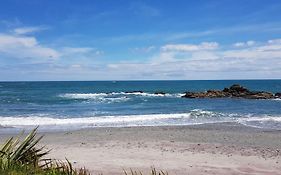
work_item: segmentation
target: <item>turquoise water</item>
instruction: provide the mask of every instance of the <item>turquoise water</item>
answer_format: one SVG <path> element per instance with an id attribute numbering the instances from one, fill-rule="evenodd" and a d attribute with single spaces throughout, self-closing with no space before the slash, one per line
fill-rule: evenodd
<path id="1" fill-rule="evenodd" d="M 16 128 L 30 128 L 40 124 L 40 128 L 48 130 L 67 129 L 75 129 L 88 127 L 119 126 L 138 126 L 181 125 L 190 125 L 206 123 L 229 122 L 235 122 L 250 126 L 256 127 L 276 129 L 281 129 L 281 100 L 258 100 L 236 99 L 225 98 L 223 99 L 187 99 L 179 97 L 186 91 L 204 91 L 210 89 L 222 89 L 233 84 L 240 84 L 252 90 L 276 92 L 281 92 L 281 80 L 224 80 L 222 81 L 103 81 L 81 82 L 0 82 L 0 126 Z M 167 95 L 154 95 L 155 91 L 164 91 Z M 125 93 L 129 91 L 137 91 L 139 90 L 145 93 Z"/>

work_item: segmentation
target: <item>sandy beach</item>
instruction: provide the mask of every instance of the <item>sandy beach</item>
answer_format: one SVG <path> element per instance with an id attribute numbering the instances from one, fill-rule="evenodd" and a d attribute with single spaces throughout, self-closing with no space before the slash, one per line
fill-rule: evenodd
<path id="1" fill-rule="evenodd" d="M 0 175 L 281 175 L 281 0 L 114 0 L 0 0 Z"/>
<path id="2" fill-rule="evenodd" d="M 194 175 L 205 174 L 256 174 L 276 175 L 281 174 L 281 131 L 263 130 L 255 128 L 251 128 L 231 123 L 223 123 L 221 124 L 210 124 L 191 126 L 173 126 L 151 127 L 100 128 L 85 129 L 77 131 L 43 133 L 45 136 L 40 144 L 46 145 L 48 149 L 52 149 L 50 157 L 63 160 L 66 156 L 76 167 L 87 167 L 94 174 L 122 174 L 123 169 L 127 170 L 132 169 L 146 172 L 152 167 L 169 172 L 172 175 L 196 174 Z M 12 134 L 2 134 L 0 136 L 1 142 Z"/>

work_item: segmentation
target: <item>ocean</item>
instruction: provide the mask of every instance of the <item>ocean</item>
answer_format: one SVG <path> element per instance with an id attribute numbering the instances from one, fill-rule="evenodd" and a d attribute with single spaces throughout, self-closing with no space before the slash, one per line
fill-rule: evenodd
<path id="1" fill-rule="evenodd" d="M 257 100 L 226 98 L 210 99 L 192 99 L 180 98 L 185 91 L 205 91 L 211 89 L 216 89 L 221 90 L 234 84 L 239 84 L 246 87 L 251 90 L 275 92 L 281 92 L 281 80 L 212 80 L 208 81 L 77 81 L 69 82 L 65 81 L 57 82 L 0 82 L 0 131 L 19 129 L 30 129 L 40 124 L 40 129 L 50 131 L 79 129 L 93 127 L 113 127 L 138 126 L 190 125 L 213 123 L 230 122 L 239 123 L 247 126 L 280 130 L 281 128 L 281 100 Z M 154 93 L 160 91 L 167 93 L 164 95 Z M 143 93 L 137 92 L 131 91 L 143 91 Z"/>

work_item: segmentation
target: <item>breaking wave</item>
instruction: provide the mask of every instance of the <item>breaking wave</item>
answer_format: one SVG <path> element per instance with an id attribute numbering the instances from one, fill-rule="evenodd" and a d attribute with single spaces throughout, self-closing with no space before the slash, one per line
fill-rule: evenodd
<path id="1" fill-rule="evenodd" d="M 89 117 L 67 118 L 62 118 L 57 116 L 39 115 L 20 116 L 6 117 L 0 117 L 0 122 L 2 127 L 26 128 L 30 128 L 35 126 L 40 125 L 40 128 L 46 128 L 49 130 L 53 128 L 61 129 L 63 128 L 74 129 L 94 127 L 115 127 L 138 126 L 151 126 L 184 125 L 192 125 L 212 123 L 233 122 L 242 124 L 246 126 L 280 130 L 281 128 L 281 116 L 274 116 L 262 115 L 264 116 L 243 115 L 223 113 L 195 109 L 190 111 L 186 113 L 162 114 L 129 115 L 109 116 L 95 116 Z"/>
<path id="2" fill-rule="evenodd" d="M 105 93 L 84 93 L 86 94 L 80 93 L 69 93 L 65 94 L 59 95 L 59 97 L 73 99 L 94 99 L 107 96 L 107 94 Z"/>
<path id="3" fill-rule="evenodd" d="M 265 115 L 261 116 L 257 116 L 259 117 L 251 116 L 253 117 L 242 118 L 238 119 L 238 123 L 248 126 L 260 128 L 272 129 L 281 130 L 281 116 L 276 116 Z"/>
<path id="4" fill-rule="evenodd" d="M 85 93 L 87 94 L 79 93 L 75 94 L 75 93 L 73 94 L 67 94 L 59 95 L 59 97 L 68 99 L 85 100 L 93 100 L 97 102 L 109 103 L 124 102 L 129 100 L 130 98 L 126 96 L 116 96 L 104 93 Z"/>
<path id="5" fill-rule="evenodd" d="M 110 116 L 95 116 L 91 117 L 69 118 L 63 118 L 39 115 L 37 116 L 27 116 L 5 117 L 0 117 L 0 122 L 2 126 L 8 127 L 14 127 L 37 126 L 37 125 L 44 126 L 60 126 L 75 125 L 78 127 L 97 127 L 132 126 L 150 126 L 173 125 L 188 125 L 208 123 L 225 122 L 229 121 L 229 118 L 225 117 L 224 118 L 224 114 L 216 113 L 208 111 L 197 110 L 193 110 L 187 113 L 171 114 L 156 114 L 134 115 Z"/>
<path id="6" fill-rule="evenodd" d="M 111 97 L 128 97 L 133 96 L 150 97 L 181 97 L 183 94 L 178 93 L 174 94 L 167 94 L 169 93 L 163 94 L 150 93 L 140 92 L 112 92 L 110 93 L 68 93 L 59 95 L 59 97 L 71 99 L 97 99 Z"/>

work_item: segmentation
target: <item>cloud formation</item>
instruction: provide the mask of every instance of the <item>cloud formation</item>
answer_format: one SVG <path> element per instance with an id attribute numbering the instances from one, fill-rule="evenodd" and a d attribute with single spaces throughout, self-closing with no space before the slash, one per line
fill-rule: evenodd
<path id="1" fill-rule="evenodd" d="M 224 57 L 233 58 L 242 58 L 255 60 L 258 59 L 262 59 L 265 61 L 268 59 L 277 59 L 281 61 L 281 44 L 280 39 L 276 39 L 274 40 L 270 40 L 257 46 L 247 45 L 249 46 L 253 46 L 251 47 L 241 49 L 231 50 L 224 51 L 223 54 Z"/>
<path id="2" fill-rule="evenodd" d="M 16 59 L 27 60 L 26 57 L 30 60 L 36 60 L 36 62 L 44 62 L 48 60 L 52 60 L 53 61 L 59 59 L 73 57 L 79 58 L 89 56 L 100 55 L 104 52 L 94 48 L 88 47 L 74 47 L 60 46 L 55 48 L 47 46 L 38 42 L 37 38 L 33 36 L 27 35 L 41 30 L 45 30 L 41 27 L 23 27 L 14 29 L 12 33 L 0 33 L 0 56 L 11 59 L 9 60 Z"/>
<path id="3" fill-rule="evenodd" d="M 209 43 L 205 42 L 197 45 L 191 44 L 182 44 L 164 45 L 159 53 L 153 57 L 150 61 L 143 63 L 117 63 L 108 65 L 108 72 L 113 72 L 118 73 L 118 70 L 122 70 L 123 74 L 126 78 L 149 79 L 237 79 L 260 78 L 281 78 L 281 40 L 275 39 L 276 40 L 271 40 L 261 43 L 257 46 L 248 41 L 247 48 L 226 49 L 218 49 L 219 44 L 215 42 Z"/>
<path id="4" fill-rule="evenodd" d="M 1 34 L 0 32 L 0 54 L 3 54 L 9 57 L 22 58 L 58 58 L 60 54 L 59 53 L 59 52 L 54 49 L 44 46 L 38 43 L 37 39 L 35 37 L 11 35 L 7 34 Z"/>
<path id="5" fill-rule="evenodd" d="M 32 33 L 37 32 L 48 29 L 47 27 L 41 26 L 38 26 L 34 27 L 26 27 L 16 28 L 12 30 L 13 33 L 17 35 L 29 34 Z"/>
<path id="6" fill-rule="evenodd" d="M 197 45 L 193 44 L 169 44 L 162 47 L 162 50 L 165 51 L 181 51 L 186 52 L 195 51 L 208 50 L 212 50 L 217 49 L 219 45 L 217 44 L 219 43 L 213 42 L 202 42 L 202 43 Z"/>
<path id="7" fill-rule="evenodd" d="M 180 43 L 166 44 L 159 46 L 136 47 L 133 51 L 139 55 L 145 55 L 146 61 L 137 59 L 117 60 L 113 59 L 95 61 L 92 59 L 105 53 L 93 47 L 72 47 L 61 45 L 55 48 L 38 42 L 37 38 L 26 34 L 31 34 L 26 31 L 21 34 L 0 33 L 0 59 L 7 58 L 16 60 L 10 64 L 0 64 L 0 71 L 1 79 L 7 75 L 18 76 L 14 72 L 34 80 L 110 80 L 115 79 L 120 80 L 137 79 L 237 79 L 260 78 L 281 78 L 281 39 L 276 38 L 266 41 L 244 41 L 226 45 L 222 45 L 217 42 L 202 42 L 197 44 L 191 43 Z M 24 62 L 16 62 L 19 60 L 27 60 Z M 37 60 L 35 62 L 29 60 Z"/>
<path id="8" fill-rule="evenodd" d="M 250 40 L 252 41 L 242 42 L 238 42 L 233 44 L 234 47 L 243 47 L 252 46 L 257 42 Z"/>

